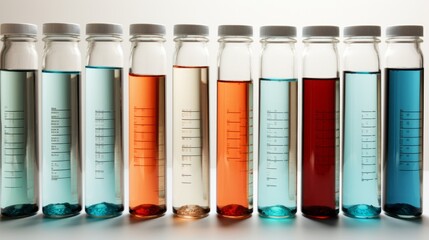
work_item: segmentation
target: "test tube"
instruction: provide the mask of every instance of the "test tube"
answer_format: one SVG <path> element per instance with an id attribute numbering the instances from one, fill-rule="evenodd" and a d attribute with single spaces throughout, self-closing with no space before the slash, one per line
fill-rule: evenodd
<path id="1" fill-rule="evenodd" d="M 303 73 L 302 122 L 302 213 L 307 217 L 324 219 L 337 216 L 339 209 L 339 108 L 339 86 L 337 45 L 339 33 L 339 28 L 335 26 L 309 26 L 303 28 L 303 34 L 305 47 L 303 55 Z"/>
<path id="2" fill-rule="evenodd" d="M 88 45 L 88 50 L 86 70 L 86 78 L 83 85 L 83 104 L 84 108 L 83 123 L 83 156 L 85 164 L 85 211 L 89 216 L 101 218 L 115 217 L 122 214 L 124 209 L 123 202 L 123 166 L 122 133 L 122 87 L 123 51 L 121 45 L 122 37 L 122 26 L 117 24 L 103 23 L 91 23 L 86 25 L 86 30 Z"/>
<path id="3" fill-rule="evenodd" d="M 380 136 L 381 126 L 380 121 L 381 87 L 380 68 L 378 46 L 381 31 L 379 26 L 351 26 L 344 29 L 344 34 L 346 46 L 343 60 L 343 86 L 344 90 L 343 101 L 343 144 L 342 210 L 346 216 L 357 218 L 371 218 L 378 217 L 381 211 L 380 188 L 380 170 L 381 146 Z"/>
<path id="4" fill-rule="evenodd" d="M 164 215 L 166 208 L 166 203 L 165 164 L 166 160 L 165 141 L 165 101 L 166 55 L 164 44 L 165 27 L 163 25 L 151 24 L 132 24 L 130 27 L 131 43 L 132 41 L 129 77 L 129 192 L 129 211 L 131 215 L 144 218 L 150 218 Z"/>
<path id="5" fill-rule="evenodd" d="M 298 83 L 295 73 L 295 56 L 296 28 L 289 26 L 263 26 L 260 30 L 262 47 L 259 98 L 259 153 L 258 176 L 258 209 L 260 216 L 271 218 L 288 218 L 295 216 L 297 205 L 296 201 L 297 189 L 297 87 Z"/>
<path id="6" fill-rule="evenodd" d="M 384 138 L 384 196 L 383 209 L 387 215 L 402 218 L 413 218 L 421 216 L 422 212 L 423 142 L 423 95 L 423 56 L 420 46 L 423 35 L 423 26 L 393 26 L 386 29 L 387 45 L 385 67 L 385 116 L 384 121 L 385 125 Z"/>
<path id="7" fill-rule="evenodd" d="M 218 31 L 220 45 L 218 57 L 218 79 L 217 86 L 218 90 L 217 99 L 217 213 L 221 216 L 231 218 L 245 218 L 251 216 L 253 209 L 253 125 L 253 110 L 252 105 L 253 99 L 253 95 L 251 71 L 251 52 L 250 48 L 252 40 L 253 30 L 251 26 L 241 25 L 220 25 Z"/>
<path id="8" fill-rule="evenodd" d="M 210 211 L 209 168 L 209 97 L 208 99 L 209 74 L 208 51 L 207 46 L 209 30 L 207 26 L 203 25 L 180 24 L 174 26 L 174 31 L 176 46 L 174 57 L 173 76 L 173 212 L 176 216 L 186 218 L 201 218 L 207 216 Z"/>
<path id="9" fill-rule="evenodd" d="M 24 217 L 36 214 L 39 208 L 38 195 L 38 172 L 37 139 L 36 86 L 38 63 L 38 58 L 35 45 L 37 40 L 37 25 L 10 23 L 1 25 L 0 33 L 4 44 L 0 54 L 1 61 L 0 70 L 0 142 L 1 149 L 0 178 L 0 203 L 2 216 L 12 218 Z"/>
<path id="10" fill-rule="evenodd" d="M 81 57 L 78 43 L 80 39 L 80 28 L 78 24 L 64 23 L 45 23 L 43 27 L 45 46 L 42 67 L 41 96 L 41 119 L 42 123 L 41 130 L 42 142 L 41 147 L 42 155 L 42 190 L 43 212 L 46 217 L 59 218 L 71 216 L 81 213 L 81 170 L 79 144 L 79 96 L 81 61 Z"/>

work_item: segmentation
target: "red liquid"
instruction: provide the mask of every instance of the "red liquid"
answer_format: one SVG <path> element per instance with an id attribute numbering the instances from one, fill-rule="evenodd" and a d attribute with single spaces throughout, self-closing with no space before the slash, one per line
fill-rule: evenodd
<path id="1" fill-rule="evenodd" d="M 305 216 L 316 218 L 327 218 L 336 216 L 338 213 L 336 186 L 336 146 L 340 142 L 336 142 L 337 128 L 340 124 L 336 124 L 336 113 L 340 107 L 336 108 L 336 95 L 339 83 L 338 78 L 328 79 L 315 79 L 303 78 L 303 119 L 302 160 L 302 211 Z"/>

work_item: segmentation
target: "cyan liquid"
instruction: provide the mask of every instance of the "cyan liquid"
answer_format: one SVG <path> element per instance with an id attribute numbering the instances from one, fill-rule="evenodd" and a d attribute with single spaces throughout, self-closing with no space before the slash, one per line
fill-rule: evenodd
<path id="1" fill-rule="evenodd" d="M 48 217 L 58 218 L 72 216 L 78 214 L 81 210 L 80 194 L 81 170 L 79 154 L 79 94 L 80 72 L 70 72 L 50 71 L 42 70 L 41 97 L 41 109 L 42 127 L 41 131 L 42 139 L 42 183 L 43 189 L 42 194 L 44 215 Z"/>
<path id="2" fill-rule="evenodd" d="M 408 218 L 420 216 L 422 213 L 422 200 L 421 196 L 422 188 L 422 169 L 423 161 L 422 150 L 423 131 L 422 133 L 423 119 L 423 69 L 396 69 L 386 68 L 386 115 L 385 122 L 386 128 L 385 147 L 384 204 L 383 208 L 386 213 L 391 216 Z"/>
<path id="3" fill-rule="evenodd" d="M 380 72 L 344 72 L 344 137 L 343 144 L 344 148 L 343 153 L 343 192 L 342 211 L 348 216 L 359 218 L 371 218 L 376 217 L 381 213 L 380 198 L 379 162 L 380 154 L 380 140 L 379 136 L 380 128 L 380 111 L 379 107 L 380 103 Z"/>
<path id="4" fill-rule="evenodd" d="M 259 141 L 259 158 L 258 199 L 258 209 L 259 213 L 262 217 L 281 218 L 293 217 L 296 212 L 296 130 L 296 122 L 297 114 L 296 109 L 297 79 L 271 79 L 261 78 L 260 82 Z"/>
<path id="5" fill-rule="evenodd" d="M 35 214 L 38 210 L 38 186 L 37 182 L 38 178 L 37 158 L 36 151 L 37 146 L 36 123 L 36 107 L 35 88 L 37 71 L 33 70 L 0 70 L 0 124 L 1 128 L 0 132 L 1 162 L 1 181 L 0 195 L 1 201 L 1 215 L 8 217 L 23 217 Z"/>
<path id="6" fill-rule="evenodd" d="M 122 148 L 122 129 L 121 96 L 122 68 L 102 67 L 86 66 L 86 77 L 84 94 L 86 105 L 84 124 L 84 141 L 85 145 L 83 154 L 86 170 L 85 174 L 86 184 L 86 193 L 85 210 L 90 216 L 97 217 L 112 217 L 120 215 L 124 209 L 123 202 L 122 171 L 123 171 Z"/>

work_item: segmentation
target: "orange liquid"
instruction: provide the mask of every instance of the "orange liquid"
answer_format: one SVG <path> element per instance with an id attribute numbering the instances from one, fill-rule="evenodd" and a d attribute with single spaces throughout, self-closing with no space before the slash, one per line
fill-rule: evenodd
<path id="1" fill-rule="evenodd" d="M 130 74 L 129 79 L 129 179 L 130 214 L 140 217 L 156 217 L 164 214 L 166 210 L 165 201 L 165 75 L 138 75 Z"/>
<path id="2" fill-rule="evenodd" d="M 250 164 L 249 145 L 250 141 L 249 122 L 250 113 L 251 85 L 250 81 L 235 82 L 218 80 L 218 108 L 217 131 L 217 213 L 223 216 L 237 218 L 249 216 L 252 212 L 251 199 L 249 192 Z"/>

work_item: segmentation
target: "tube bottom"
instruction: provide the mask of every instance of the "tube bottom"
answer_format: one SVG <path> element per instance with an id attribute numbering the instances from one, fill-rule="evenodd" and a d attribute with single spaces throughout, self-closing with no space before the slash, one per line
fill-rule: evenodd
<path id="1" fill-rule="evenodd" d="M 175 216 L 183 218 L 193 218 L 191 219 L 203 218 L 209 215 L 210 209 L 209 207 L 203 207 L 196 205 L 186 205 L 179 208 L 177 208 L 173 207 L 173 212 L 175 215 Z"/>
<path id="2" fill-rule="evenodd" d="M 310 206 L 308 207 L 302 207 L 302 212 L 305 217 L 317 219 L 323 219 L 336 218 L 339 212 L 339 209 L 336 209 L 324 206 Z"/>
<path id="3" fill-rule="evenodd" d="M 217 207 L 217 212 L 220 216 L 228 218 L 235 218 L 239 219 L 242 218 L 246 218 L 250 217 L 253 211 L 253 209 L 250 209 L 246 207 L 236 204 L 229 204 L 231 205 L 227 205 L 221 208 Z"/>
<path id="4" fill-rule="evenodd" d="M 50 204 L 42 208 L 43 213 L 45 217 L 52 218 L 62 218 L 74 216 L 79 214 L 82 209 L 82 208 L 80 204 L 61 203 L 57 203 L 55 204 Z"/>
<path id="5" fill-rule="evenodd" d="M 108 218 L 115 217 L 121 215 L 125 207 L 121 204 L 115 204 L 103 202 L 101 203 L 95 204 L 85 208 L 86 213 L 91 217 L 100 218 Z"/>
<path id="6" fill-rule="evenodd" d="M 387 215 L 392 217 L 399 218 L 407 218 L 405 219 L 419 218 L 422 214 L 422 210 L 421 208 L 417 208 L 409 204 L 399 203 L 395 204 L 385 204 L 383 209 Z"/>
<path id="7" fill-rule="evenodd" d="M 375 207 L 371 205 L 363 204 L 356 204 L 358 205 L 344 206 L 343 205 L 342 210 L 344 214 L 344 215 L 353 218 L 358 218 L 362 219 L 375 218 L 379 217 L 379 216 L 381 212 L 381 208 L 379 207 Z"/>
<path id="8" fill-rule="evenodd" d="M 276 205 L 274 206 L 270 206 L 266 207 L 258 208 L 259 215 L 264 218 L 291 218 L 295 217 L 296 212 L 296 208 L 290 208 L 280 205 Z"/>
<path id="9" fill-rule="evenodd" d="M 5 208 L 2 208 L 1 211 L 2 216 L 9 218 L 19 218 L 31 216 L 36 214 L 39 208 L 37 204 L 18 204 L 16 205 L 12 205 Z"/>
<path id="10" fill-rule="evenodd" d="M 140 218 L 153 218 L 160 217 L 164 215 L 166 211 L 166 206 L 164 205 L 144 204 L 140 205 L 139 205 L 133 208 L 129 208 L 129 212 L 132 216 Z"/>

